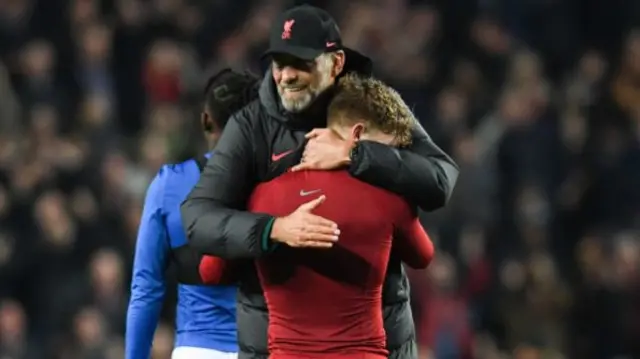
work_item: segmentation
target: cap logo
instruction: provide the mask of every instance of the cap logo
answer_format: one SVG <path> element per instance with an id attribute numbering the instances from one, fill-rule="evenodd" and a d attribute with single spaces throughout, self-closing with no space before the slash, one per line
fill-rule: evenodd
<path id="1" fill-rule="evenodd" d="M 291 34 L 292 26 L 294 25 L 295 21 L 294 19 L 290 19 L 290 20 L 285 21 L 283 27 L 283 31 L 281 37 L 283 40 L 287 40 L 291 38 Z"/>

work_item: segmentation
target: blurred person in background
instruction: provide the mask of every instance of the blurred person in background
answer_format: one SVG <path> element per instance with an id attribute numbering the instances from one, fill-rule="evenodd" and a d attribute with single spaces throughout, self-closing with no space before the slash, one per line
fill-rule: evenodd
<path id="1" fill-rule="evenodd" d="M 174 359 L 188 358 L 195 359 L 233 358 L 238 354 L 235 317 L 236 286 L 203 286 L 197 271 L 198 262 L 197 257 L 187 244 L 178 209 L 180 204 L 200 176 L 200 172 L 206 160 L 214 152 L 209 152 L 201 157 L 178 164 L 163 166 L 148 189 L 136 245 L 129 307 L 127 316 L 126 359 L 146 359 L 150 355 L 154 332 L 157 327 L 167 284 L 167 270 L 171 264 L 177 269 L 178 295 L 175 348 L 172 355 Z M 225 69 L 215 74 L 208 82 L 205 92 L 205 102 L 201 117 L 201 123 L 210 151 L 214 147 L 230 116 L 256 96 L 257 78 L 247 73 L 240 73 Z"/>
<path id="2" fill-rule="evenodd" d="M 36 359 L 41 357 L 42 353 L 36 348 L 29 344 L 26 315 L 22 306 L 17 302 L 9 300 L 0 302 L 0 357 L 6 358 Z"/>
<path id="3" fill-rule="evenodd" d="M 4 95 L 0 99 L 0 133 L 2 137 L 17 133 L 21 129 L 22 125 L 20 121 L 21 109 L 18 101 L 11 85 L 8 71 L 4 65 L 0 64 L 0 93 Z"/>
<path id="4" fill-rule="evenodd" d="M 97 308 L 87 307 L 80 310 L 73 320 L 72 328 L 75 340 L 73 347 L 68 347 L 66 355 L 70 358 L 87 359 L 99 358 L 104 357 L 107 348 L 111 345 L 107 334 L 108 330 L 105 317 Z"/>

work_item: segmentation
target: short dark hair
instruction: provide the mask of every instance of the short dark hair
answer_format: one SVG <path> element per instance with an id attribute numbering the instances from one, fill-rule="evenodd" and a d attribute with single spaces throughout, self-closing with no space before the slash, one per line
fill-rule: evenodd
<path id="1" fill-rule="evenodd" d="M 340 79 L 336 88 L 337 92 L 329 105 L 328 112 L 328 121 L 337 121 L 352 123 L 362 120 L 367 122 L 372 127 L 386 134 L 393 135 L 400 146 L 408 146 L 411 142 L 411 131 L 417 121 L 411 110 L 397 91 L 375 78 L 350 73 Z"/>
<path id="2" fill-rule="evenodd" d="M 258 97 L 258 84 L 259 78 L 255 75 L 246 71 L 240 72 L 229 68 L 225 68 L 212 75 L 207 82 L 204 93 L 205 102 L 205 106 L 219 130 L 222 130 L 226 125 L 230 116 Z"/>

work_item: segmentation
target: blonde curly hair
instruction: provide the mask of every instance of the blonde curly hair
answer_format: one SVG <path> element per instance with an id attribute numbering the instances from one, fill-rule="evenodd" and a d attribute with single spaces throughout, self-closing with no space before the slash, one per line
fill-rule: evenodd
<path id="1" fill-rule="evenodd" d="M 407 146 L 411 144 L 411 131 L 417 120 L 398 92 L 381 81 L 371 77 L 364 77 L 354 74 L 347 74 L 339 80 L 336 90 L 337 91 L 328 108 L 328 118 L 330 122 L 339 120 L 341 124 L 354 124 L 363 120 L 371 129 L 378 130 L 395 138 L 395 144 L 399 146 Z"/>

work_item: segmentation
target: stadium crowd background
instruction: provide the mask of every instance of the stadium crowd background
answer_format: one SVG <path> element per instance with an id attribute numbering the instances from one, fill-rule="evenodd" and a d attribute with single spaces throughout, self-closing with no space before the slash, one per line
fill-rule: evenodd
<path id="1" fill-rule="evenodd" d="M 428 132 L 461 165 L 461 177 L 448 208 L 423 217 L 440 251 L 429 271 L 411 273 L 414 310 L 422 356 L 441 359 L 474 358 L 640 358 L 640 27 L 640 0 L 522 0 L 342 1 L 306 1 L 327 8 L 340 22 L 345 42 L 374 58 L 378 75 L 398 89 L 412 106 Z M 234 0 L 114 0 L 6 0 L 0 2 L 0 308 L 0 359 L 122 359 L 123 325 L 132 255 L 145 187 L 163 162 L 181 160 L 198 151 L 197 111 L 206 74 L 226 64 L 260 70 L 258 60 L 273 16 L 293 2 Z M 171 305 L 167 305 L 165 320 L 158 333 L 153 359 L 169 358 L 171 347 Z"/>

